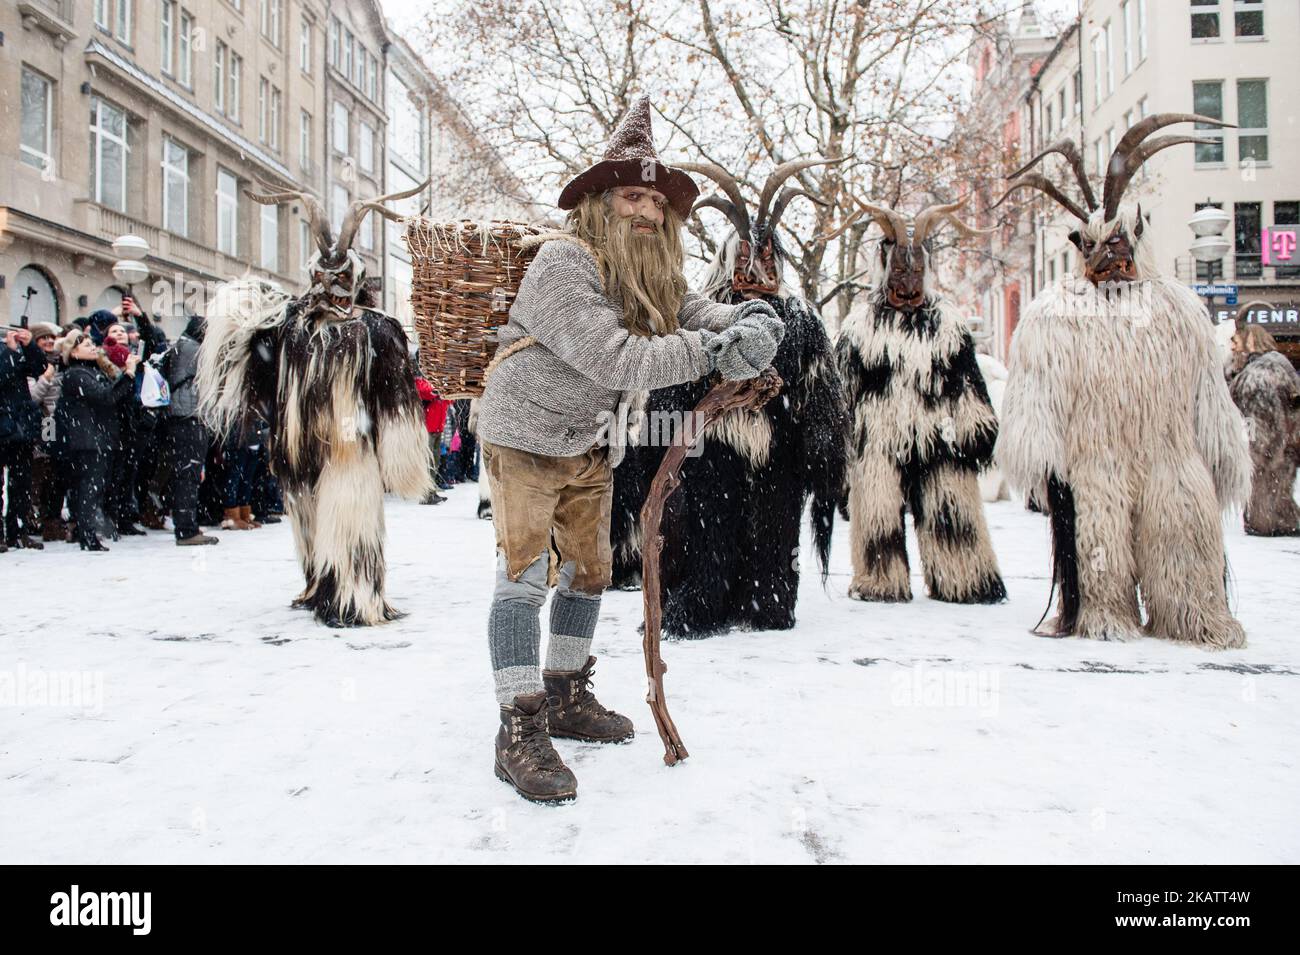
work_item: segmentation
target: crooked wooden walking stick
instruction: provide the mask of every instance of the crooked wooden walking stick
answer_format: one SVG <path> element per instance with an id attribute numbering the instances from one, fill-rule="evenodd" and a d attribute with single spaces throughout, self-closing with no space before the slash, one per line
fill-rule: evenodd
<path id="1" fill-rule="evenodd" d="M 782 380 L 773 368 L 768 367 L 759 377 L 743 381 L 725 381 L 713 386 L 692 412 L 674 444 L 669 447 L 655 475 L 641 513 L 643 533 L 643 561 L 642 582 L 645 622 L 643 646 L 647 678 L 647 700 L 665 748 L 664 762 L 670 766 L 690 756 L 667 710 L 663 679 L 667 669 L 660 652 L 662 615 L 660 557 L 664 541 L 661 526 L 665 503 L 681 483 L 680 473 L 683 462 L 690 451 L 702 438 L 703 432 L 712 421 L 733 409 L 757 410 L 780 391 Z"/>

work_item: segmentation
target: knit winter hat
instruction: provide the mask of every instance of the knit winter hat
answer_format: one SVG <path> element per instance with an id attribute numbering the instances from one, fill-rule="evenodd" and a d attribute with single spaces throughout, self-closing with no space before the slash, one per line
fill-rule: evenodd
<path id="1" fill-rule="evenodd" d="M 684 219 L 688 216 L 699 193 L 698 187 L 685 171 L 664 165 L 659 161 L 653 142 L 649 96 L 643 95 L 634 102 L 611 136 L 603 159 L 584 170 L 567 183 L 561 192 L 557 205 L 562 210 L 572 210 L 585 195 L 621 186 L 641 186 L 662 192 L 676 212 Z"/>
<path id="2" fill-rule="evenodd" d="M 37 322 L 31 325 L 29 329 L 31 333 L 33 342 L 45 337 L 58 337 L 60 333 L 58 326 L 48 323 Z"/>
<path id="3" fill-rule="evenodd" d="M 75 329 L 58 341 L 58 350 L 62 358 L 64 365 L 70 362 L 72 352 L 82 340 L 88 337 L 87 332 Z"/>

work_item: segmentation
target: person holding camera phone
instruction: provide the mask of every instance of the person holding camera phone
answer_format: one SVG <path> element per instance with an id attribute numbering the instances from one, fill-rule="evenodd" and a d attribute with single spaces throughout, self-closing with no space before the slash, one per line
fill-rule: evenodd
<path id="1" fill-rule="evenodd" d="M 66 367 L 63 377 L 62 392 L 56 412 L 56 431 L 72 475 L 71 508 L 76 524 L 77 541 L 84 551 L 108 551 L 97 535 L 103 521 L 102 510 L 108 482 L 112 450 L 120 439 L 119 408 L 132 399 L 134 378 L 140 358 L 128 354 L 120 370 L 84 331 L 73 330 L 59 343 Z"/>

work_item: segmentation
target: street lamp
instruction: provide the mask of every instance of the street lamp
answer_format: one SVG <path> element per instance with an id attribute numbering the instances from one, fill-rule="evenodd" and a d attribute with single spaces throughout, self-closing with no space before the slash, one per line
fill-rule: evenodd
<path id="1" fill-rule="evenodd" d="M 1232 220 L 1221 208 L 1207 205 L 1194 213 L 1187 222 L 1195 237 L 1188 250 L 1195 260 L 1208 266 L 1208 282 L 1212 287 L 1217 277 L 1217 265 L 1231 248 L 1230 241 L 1222 234 Z M 1214 317 L 1214 295 L 1212 289 L 1205 294 L 1212 321 Z M 1198 274 L 1194 279 L 1194 284 L 1200 279 Z"/>
<path id="2" fill-rule="evenodd" d="M 149 254 L 149 246 L 146 240 L 139 236 L 128 234 L 120 237 L 113 242 L 112 249 L 119 258 L 112 267 L 113 276 L 121 283 L 125 284 L 134 301 L 133 284 L 146 280 L 150 270 L 143 260 Z"/>

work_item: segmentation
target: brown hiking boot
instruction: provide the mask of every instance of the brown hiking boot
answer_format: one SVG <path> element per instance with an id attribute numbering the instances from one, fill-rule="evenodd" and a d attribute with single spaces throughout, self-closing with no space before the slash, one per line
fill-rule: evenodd
<path id="1" fill-rule="evenodd" d="M 214 545 L 220 542 L 218 537 L 204 534 L 201 531 L 187 537 L 175 539 L 178 546 L 195 546 Z"/>
<path id="2" fill-rule="evenodd" d="M 66 539 L 67 529 L 63 519 L 49 518 L 42 522 L 42 540 L 46 542 L 60 542 Z"/>
<path id="3" fill-rule="evenodd" d="M 251 505 L 242 505 L 239 509 L 239 515 L 241 520 L 253 529 L 261 528 L 264 525 L 253 517 Z"/>
<path id="4" fill-rule="evenodd" d="M 582 670 L 568 672 L 547 670 L 542 671 L 543 682 L 552 701 L 549 716 L 549 731 L 551 736 L 598 742 L 624 742 L 633 739 L 634 729 L 630 719 L 603 706 L 590 690 L 596 657 L 590 656 Z"/>
<path id="5" fill-rule="evenodd" d="M 554 802 L 574 799 L 576 795 L 576 779 L 553 748 L 547 729 L 548 704 L 545 691 L 516 696 L 512 705 L 500 706 L 501 724 L 495 739 L 495 775 L 513 786 L 521 796 L 535 802 Z"/>

